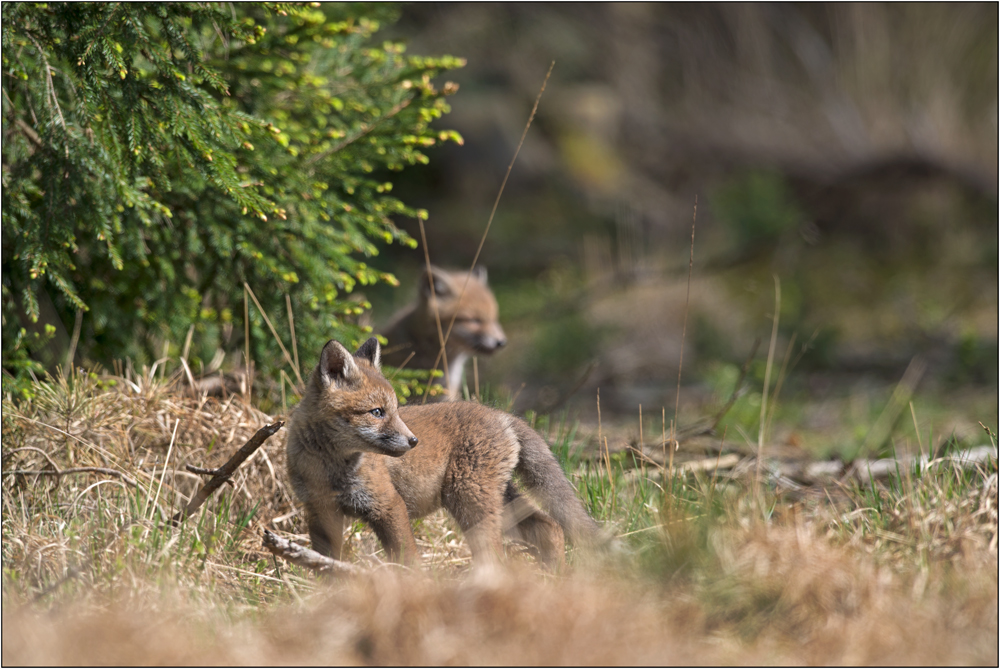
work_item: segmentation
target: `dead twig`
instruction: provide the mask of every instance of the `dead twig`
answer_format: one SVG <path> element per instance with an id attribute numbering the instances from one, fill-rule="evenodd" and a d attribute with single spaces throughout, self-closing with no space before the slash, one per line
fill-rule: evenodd
<path id="1" fill-rule="evenodd" d="M 219 474 L 220 469 L 211 469 L 198 467 L 188 464 L 184 466 L 187 471 L 193 474 L 213 477 Z M 231 479 L 228 478 L 223 482 L 233 488 L 236 488 Z"/>
<path id="2" fill-rule="evenodd" d="M 355 576 L 366 572 L 365 570 L 350 563 L 331 558 L 278 536 L 264 528 L 262 539 L 263 546 L 276 557 L 280 557 L 293 564 L 324 574 L 339 576 Z"/>
<path id="3" fill-rule="evenodd" d="M 3 475 L 31 475 L 40 476 L 47 475 L 56 477 L 58 486 L 58 480 L 65 475 L 81 473 L 95 473 L 109 475 L 119 478 L 127 484 L 133 487 L 137 487 L 137 482 L 127 475 L 114 469 L 99 467 L 75 467 L 77 468 L 46 470 L 12 470 L 3 472 Z"/>
<path id="4" fill-rule="evenodd" d="M 221 467 L 216 470 L 199 469 L 193 473 L 205 473 L 213 471 L 213 478 L 201 488 L 184 509 L 173 516 L 170 523 L 176 526 L 203 505 L 208 498 L 231 477 L 238 467 L 258 449 L 267 439 L 278 431 L 285 423 L 280 421 L 273 424 L 262 427 Z"/>

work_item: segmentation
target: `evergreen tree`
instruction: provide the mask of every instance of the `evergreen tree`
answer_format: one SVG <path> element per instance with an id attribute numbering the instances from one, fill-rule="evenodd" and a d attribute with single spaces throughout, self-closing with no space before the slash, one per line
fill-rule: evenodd
<path id="1" fill-rule="evenodd" d="M 430 123 L 449 110 L 445 99 L 457 86 L 432 84 L 438 74 L 463 64 L 458 58 L 406 56 L 402 44 L 373 40 L 380 26 L 394 19 L 393 8 L 380 5 L 49 3 L 4 3 L 3 8 L 2 288 L 4 393 L 38 365 L 41 338 L 36 335 L 29 358 L 29 332 L 49 325 L 49 333 L 80 328 L 76 360 L 152 362 L 168 343 L 174 356 L 188 339 L 195 372 L 219 350 L 242 351 L 244 344 L 244 281 L 251 289 L 288 350 L 292 350 L 286 315 L 286 294 L 294 312 L 298 346 L 310 356 L 331 336 L 355 344 L 366 336 L 351 320 L 367 306 L 349 296 L 355 286 L 396 279 L 367 265 L 381 243 L 416 243 L 394 225 L 391 216 L 427 216 L 391 196 L 390 172 L 428 160 L 422 149 L 441 141 L 462 141 L 456 132 L 431 130 Z M 251 357 L 262 372 L 291 371 L 278 343 L 251 300 Z"/>

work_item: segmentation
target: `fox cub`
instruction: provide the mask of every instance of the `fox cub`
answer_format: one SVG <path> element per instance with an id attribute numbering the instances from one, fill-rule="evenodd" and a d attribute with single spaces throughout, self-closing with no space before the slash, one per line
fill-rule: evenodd
<path id="1" fill-rule="evenodd" d="M 325 344 L 302 401 L 288 422 L 287 461 L 291 485 L 304 507 L 313 548 L 331 557 L 341 557 L 345 517 L 361 518 L 372 527 L 391 560 L 416 563 L 417 549 L 410 522 L 443 507 L 458 521 L 477 563 L 491 562 L 503 554 L 502 536 L 528 543 L 545 566 L 555 570 L 564 562 L 564 536 L 577 545 L 594 545 L 604 540 L 602 530 L 586 512 L 545 441 L 522 420 L 501 411 L 467 401 L 399 407 L 393 389 L 380 370 L 380 345 L 371 337 L 353 355 L 334 339 Z M 522 495 L 511 476 L 517 471 L 524 486 L 545 508 L 543 512 Z"/>
<path id="2" fill-rule="evenodd" d="M 438 359 L 437 369 L 443 369 L 443 363 L 438 358 L 440 347 L 435 310 L 436 305 L 443 335 L 454 317 L 454 325 L 446 345 L 448 377 L 442 381 L 447 391 L 447 398 L 453 400 L 459 397 L 463 368 L 469 356 L 473 354 L 491 354 L 506 344 L 506 336 L 499 323 L 497 302 L 487 283 L 487 274 L 485 268 L 477 268 L 471 272 L 452 272 L 431 266 L 430 276 L 422 271 L 417 301 L 401 310 L 381 328 L 380 333 L 386 336 L 389 342 L 385 357 L 386 364 L 399 367 L 413 353 L 407 365 L 416 369 L 433 369 Z"/>

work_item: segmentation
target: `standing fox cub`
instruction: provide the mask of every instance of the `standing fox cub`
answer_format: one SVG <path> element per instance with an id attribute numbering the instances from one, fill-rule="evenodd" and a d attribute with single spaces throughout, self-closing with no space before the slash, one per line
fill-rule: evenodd
<path id="1" fill-rule="evenodd" d="M 345 517 L 361 518 L 372 527 L 391 560 L 415 563 L 418 554 L 410 522 L 444 506 L 457 521 L 469 543 L 475 562 L 489 562 L 503 554 L 502 537 L 520 540 L 534 547 L 542 564 L 555 570 L 564 562 L 564 534 L 577 545 L 592 545 L 604 540 L 601 529 L 586 512 L 545 441 L 520 418 L 470 401 L 399 407 L 395 393 L 380 370 L 380 345 L 371 337 L 353 355 L 334 339 L 325 344 L 302 400 L 288 423 L 287 465 L 293 490 L 304 504 L 313 549 L 336 558 L 341 554 Z M 528 491 L 544 506 L 545 513 L 523 497 L 511 477 L 515 471 Z"/>
<path id="2" fill-rule="evenodd" d="M 452 272 L 431 266 L 429 275 L 422 271 L 417 302 L 404 308 L 380 329 L 380 333 L 387 337 L 389 344 L 385 357 L 386 364 L 398 367 L 412 354 L 407 366 L 417 369 L 435 369 L 444 369 L 439 357 L 438 317 L 443 335 L 454 317 L 454 325 L 446 345 L 448 376 L 444 381 L 448 399 L 458 399 L 464 364 L 471 354 L 491 354 L 506 344 L 506 336 L 499 323 L 497 302 L 487 283 L 487 274 L 485 268 L 477 268 L 471 272 Z"/>

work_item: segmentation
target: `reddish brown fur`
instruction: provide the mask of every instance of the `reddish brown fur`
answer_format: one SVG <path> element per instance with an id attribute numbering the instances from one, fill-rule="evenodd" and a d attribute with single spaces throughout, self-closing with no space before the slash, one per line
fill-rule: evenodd
<path id="1" fill-rule="evenodd" d="M 401 366 L 406 361 L 408 368 L 444 370 L 444 363 L 439 358 L 440 346 L 438 318 L 444 335 L 454 317 L 454 324 L 447 342 L 448 377 L 443 380 L 450 400 L 459 397 L 462 372 L 469 355 L 489 355 L 506 344 L 506 336 L 499 322 L 497 301 L 487 284 L 486 269 L 479 268 L 472 272 L 451 272 L 432 266 L 430 281 L 425 273 L 421 274 L 418 300 L 397 313 L 380 331 L 389 339 L 383 361 L 394 366 Z"/>
<path id="2" fill-rule="evenodd" d="M 575 542 L 589 544 L 599 539 L 599 529 L 585 511 L 544 441 L 520 419 L 494 409 L 470 402 L 399 407 L 390 385 L 379 371 L 379 347 L 373 337 L 352 357 L 336 342 L 327 343 L 302 402 L 289 422 L 288 466 L 293 488 L 305 506 L 314 549 L 337 558 L 341 552 L 344 516 L 360 517 L 371 525 L 392 560 L 416 561 L 416 546 L 409 522 L 443 507 L 450 512 L 464 532 L 477 562 L 502 555 L 502 534 L 532 544 L 543 563 L 555 568 L 563 562 L 564 529 Z M 527 488 L 546 506 L 546 514 L 521 495 L 511 478 L 516 469 Z M 420 439 L 416 447 L 396 448 L 395 444 L 414 442 L 413 435 Z M 379 419 L 369 412 L 381 408 L 385 415 Z"/>

